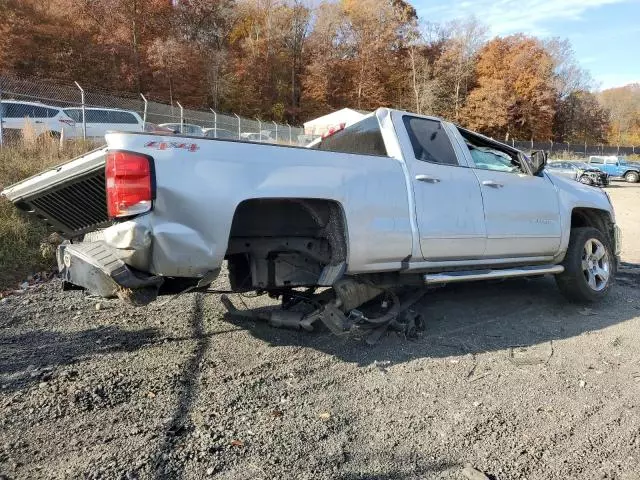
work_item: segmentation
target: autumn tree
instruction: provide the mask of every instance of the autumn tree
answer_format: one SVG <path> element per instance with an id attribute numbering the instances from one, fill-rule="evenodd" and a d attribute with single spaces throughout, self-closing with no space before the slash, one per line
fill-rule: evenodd
<path id="1" fill-rule="evenodd" d="M 179 2 L 175 5 L 172 17 L 172 23 L 175 37 L 184 47 L 184 51 L 188 56 L 189 50 L 194 50 L 201 61 L 200 65 L 211 106 L 215 109 L 219 108 L 224 97 L 228 94 L 230 87 L 230 74 L 228 66 L 229 55 L 229 35 L 236 20 L 235 0 L 190 0 Z"/>
<path id="2" fill-rule="evenodd" d="M 518 35 L 486 41 L 486 27 L 475 18 L 441 24 L 425 23 L 408 0 L 0 0 L 0 74 L 35 76 L 69 83 L 76 80 L 90 91 L 142 93 L 152 98 L 191 107 L 230 111 L 247 116 L 296 123 L 344 107 L 371 110 L 384 105 L 448 118 L 495 136 L 580 141 L 599 141 L 607 128 L 610 143 L 640 142 L 637 85 L 603 92 L 598 106 L 592 93 L 593 82 L 587 72 L 579 66 L 569 42 L 555 38 L 544 40 Z"/>
<path id="3" fill-rule="evenodd" d="M 604 90 L 599 97 L 601 103 L 610 113 L 610 120 L 611 124 L 609 134 L 609 143 L 616 145 L 640 145 L 640 83 L 635 83 L 621 87 Z"/>
<path id="4" fill-rule="evenodd" d="M 125 88 L 139 93 L 147 89 L 145 82 L 150 73 L 146 59 L 146 49 L 156 38 L 165 36 L 170 29 L 168 23 L 172 5 L 164 0 L 59 0 L 70 7 L 78 18 L 77 22 L 81 22 L 94 32 L 90 40 L 94 45 L 99 45 L 103 51 L 103 60 L 107 60 L 118 73 L 114 76 Z"/>
<path id="5" fill-rule="evenodd" d="M 556 113 L 554 119 L 554 137 L 555 141 L 592 144 L 606 142 L 609 124 L 609 112 L 600 105 L 596 96 L 592 92 L 581 90 L 576 90 L 560 100 L 556 106 Z"/>
<path id="6" fill-rule="evenodd" d="M 477 80 L 477 87 L 471 91 L 461 114 L 462 121 L 469 127 L 491 135 L 506 138 L 530 138 L 551 139 L 555 100 L 555 92 L 553 72 L 553 60 L 539 40 L 521 35 L 514 35 L 503 38 L 496 38 L 485 45 L 480 52 L 475 72 Z"/>
<path id="7" fill-rule="evenodd" d="M 406 61 L 410 80 L 411 100 L 407 102 L 408 108 L 420 114 L 438 115 L 448 108 L 445 104 L 443 92 L 444 87 L 440 77 L 436 73 L 435 64 L 442 55 L 446 42 L 446 37 L 442 28 L 438 24 L 417 22 L 412 23 L 406 34 Z"/>
<path id="8" fill-rule="evenodd" d="M 340 4 L 329 2 L 323 2 L 316 8 L 314 27 L 308 38 L 307 61 L 302 77 L 302 95 L 303 114 L 310 118 L 347 105 L 346 88 L 347 76 L 342 68 L 343 60 L 346 54 L 342 40 L 348 28 L 347 22 Z"/>
<path id="9" fill-rule="evenodd" d="M 442 103 L 448 106 L 440 114 L 458 121 L 460 117 L 460 112 L 472 86 L 478 53 L 486 42 L 488 28 L 474 17 L 461 21 L 454 21 L 445 26 L 446 41 L 441 55 L 434 65 L 436 75 L 439 79 Z"/>
<path id="10" fill-rule="evenodd" d="M 305 97 L 310 101 L 307 112 L 325 111 L 347 106 L 358 109 L 370 110 L 380 106 L 397 104 L 404 100 L 409 83 L 404 70 L 405 60 L 405 39 L 403 35 L 408 24 L 415 19 L 415 10 L 406 2 L 399 0 L 342 0 L 336 3 L 323 1 L 318 8 L 314 30 L 310 37 L 309 60 L 304 77 Z"/>

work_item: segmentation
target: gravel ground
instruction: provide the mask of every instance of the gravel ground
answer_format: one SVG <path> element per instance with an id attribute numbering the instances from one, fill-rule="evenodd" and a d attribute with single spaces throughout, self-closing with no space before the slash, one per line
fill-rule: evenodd
<path id="1" fill-rule="evenodd" d="M 272 329 L 259 323 L 229 319 L 216 297 L 188 293 L 170 302 L 137 309 L 88 297 L 79 292 L 60 292 L 57 280 L 40 286 L 26 295 L 11 297 L 0 305 L 0 479 L 44 478 L 139 479 L 189 478 L 252 479 L 463 479 L 463 467 L 469 463 L 492 479 L 640 479 L 640 275 L 626 274 L 605 302 L 590 308 L 571 306 L 560 296 L 552 279 L 462 285 L 430 293 L 419 303 L 428 325 L 422 337 L 409 341 L 391 333 L 373 348 L 362 342 L 325 333 L 306 333 Z M 640 186 L 617 185 L 610 189 L 624 233 L 624 261 L 640 263 L 640 225 L 634 215 L 640 200 Z M 262 298 L 241 299 L 249 306 L 265 305 Z"/>

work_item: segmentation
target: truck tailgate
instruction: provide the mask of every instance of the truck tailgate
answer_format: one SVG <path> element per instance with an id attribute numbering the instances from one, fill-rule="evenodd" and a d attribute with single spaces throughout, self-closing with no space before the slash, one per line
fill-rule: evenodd
<path id="1" fill-rule="evenodd" d="M 20 209 L 36 216 L 44 221 L 56 231 L 68 238 L 76 237 L 105 225 L 109 223 L 106 204 L 105 175 L 104 171 L 107 148 L 106 146 L 48 170 L 6 188 L 2 194 Z"/>

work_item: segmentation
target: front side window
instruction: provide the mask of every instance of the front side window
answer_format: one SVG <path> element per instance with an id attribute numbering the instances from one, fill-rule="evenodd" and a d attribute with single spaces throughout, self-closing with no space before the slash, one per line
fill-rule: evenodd
<path id="1" fill-rule="evenodd" d="M 426 119 L 416 117 L 404 116 L 403 121 L 411 142 L 414 153 L 416 159 L 423 161 L 440 164 L 457 166 L 458 162 L 454 151 L 448 136 L 441 122 L 436 120 Z"/>
<path id="2" fill-rule="evenodd" d="M 312 147 L 319 150 L 345 153 L 380 156 L 387 156 L 387 152 L 377 118 L 374 115 L 333 134 Z"/>
<path id="3" fill-rule="evenodd" d="M 519 168 L 513 165 L 511 157 L 505 153 L 492 149 L 489 147 L 481 147 L 469 145 L 470 152 L 475 164 L 476 168 L 497 171 L 516 173 L 520 172 Z"/>
<path id="4" fill-rule="evenodd" d="M 50 108 L 27 104 L 19 103 L 8 103 L 3 105 L 3 117 L 8 118 L 23 118 L 27 117 L 32 118 L 51 118 L 57 115 L 57 110 Z"/>
<path id="5" fill-rule="evenodd" d="M 523 155 L 518 155 L 518 151 L 500 144 L 480 135 L 461 128 L 458 129 L 464 139 L 469 150 L 476 168 L 480 169 L 512 173 L 528 173 L 527 168 L 522 163 L 528 161 L 527 157 Z"/>

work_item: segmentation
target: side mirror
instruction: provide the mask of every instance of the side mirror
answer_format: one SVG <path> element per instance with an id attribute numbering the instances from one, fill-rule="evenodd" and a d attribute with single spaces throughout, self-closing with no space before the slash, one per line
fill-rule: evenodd
<path id="1" fill-rule="evenodd" d="M 545 151 L 539 150 L 541 151 L 535 151 L 531 153 L 531 166 L 533 171 L 533 175 L 539 175 L 546 166 L 548 157 Z"/>

